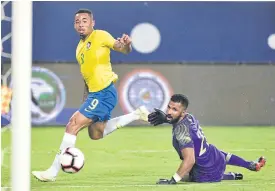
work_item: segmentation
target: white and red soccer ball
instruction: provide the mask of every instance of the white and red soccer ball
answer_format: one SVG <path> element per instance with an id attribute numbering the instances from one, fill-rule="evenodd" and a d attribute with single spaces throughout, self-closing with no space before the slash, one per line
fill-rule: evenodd
<path id="1" fill-rule="evenodd" d="M 84 165 L 85 157 L 84 159 L 84 154 L 78 149 L 73 147 L 69 147 L 61 151 L 60 158 L 60 162 L 62 170 L 67 173 L 76 173 L 82 169 Z"/>

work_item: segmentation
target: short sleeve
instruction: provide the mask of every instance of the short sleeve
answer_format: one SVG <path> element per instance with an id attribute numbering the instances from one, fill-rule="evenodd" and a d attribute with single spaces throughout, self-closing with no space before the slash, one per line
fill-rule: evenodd
<path id="1" fill-rule="evenodd" d="M 184 149 L 185 148 L 194 148 L 194 144 L 189 132 L 189 130 L 185 125 L 181 125 L 176 128 L 175 129 L 175 133 L 174 131 L 176 139 L 178 142 L 180 150 Z"/>
<path id="2" fill-rule="evenodd" d="M 115 41 L 116 41 L 111 34 L 106 31 L 102 31 L 102 34 L 103 44 L 111 49 L 113 49 Z"/>

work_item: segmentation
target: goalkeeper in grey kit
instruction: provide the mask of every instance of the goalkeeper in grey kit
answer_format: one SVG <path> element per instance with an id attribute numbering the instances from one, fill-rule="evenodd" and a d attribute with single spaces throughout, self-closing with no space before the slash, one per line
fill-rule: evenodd
<path id="1" fill-rule="evenodd" d="M 148 117 L 149 122 L 154 126 L 166 123 L 172 124 L 173 128 L 172 130 L 173 138 L 173 145 L 179 156 L 182 161 L 178 169 L 171 179 L 159 179 L 156 184 L 175 184 L 180 181 L 201 182 L 219 182 L 222 180 L 243 180 L 243 174 L 233 172 L 225 173 L 226 165 L 232 165 L 242 167 L 252 171 L 259 171 L 266 164 L 266 160 L 263 156 L 254 161 L 247 161 L 238 156 L 218 150 L 214 145 L 208 143 L 201 127 L 195 117 L 187 112 L 189 101 L 187 97 L 181 94 L 176 94 L 171 97 L 166 113 L 165 113 L 158 109 L 151 113 Z"/>

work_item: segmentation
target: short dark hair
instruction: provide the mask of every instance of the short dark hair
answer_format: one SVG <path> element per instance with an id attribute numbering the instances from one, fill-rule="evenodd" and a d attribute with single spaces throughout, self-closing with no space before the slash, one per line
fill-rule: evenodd
<path id="1" fill-rule="evenodd" d="M 92 11 L 88 9 L 79 9 L 75 14 L 75 15 L 81 13 L 86 13 L 90 15 L 92 18 L 93 14 Z"/>
<path id="2" fill-rule="evenodd" d="M 186 109 L 187 109 L 189 104 L 189 100 L 188 100 L 187 96 L 186 96 L 182 94 L 174 94 L 171 98 L 170 100 L 174 102 L 181 103 L 185 108 Z"/>

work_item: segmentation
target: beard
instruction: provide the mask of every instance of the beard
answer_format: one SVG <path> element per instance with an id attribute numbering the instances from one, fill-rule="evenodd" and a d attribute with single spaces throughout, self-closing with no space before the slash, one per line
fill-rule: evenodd
<path id="1" fill-rule="evenodd" d="M 179 116 L 175 118 L 174 119 L 171 115 L 167 115 L 167 120 L 168 120 L 170 124 L 174 124 L 178 123 L 181 117 L 182 116 Z"/>
<path id="2" fill-rule="evenodd" d="M 85 40 L 85 39 L 87 36 L 88 35 L 80 34 L 80 38 L 81 40 Z"/>

